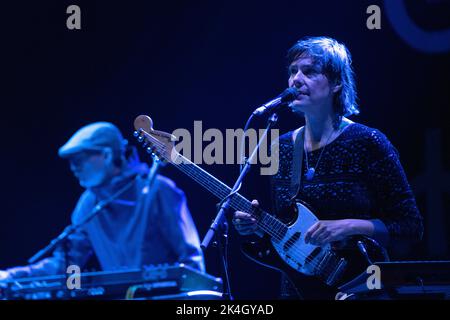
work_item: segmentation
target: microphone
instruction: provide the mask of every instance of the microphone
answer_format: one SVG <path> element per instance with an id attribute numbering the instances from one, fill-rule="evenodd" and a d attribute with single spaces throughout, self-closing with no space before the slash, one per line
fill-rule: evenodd
<path id="1" fill-rule="evenodd" d="M 277 108 L 281 105 L 285 103 L 290 102 L 296 99 L 299 93 L 298 89 L 294 87 L 287 89 L 276 98 L 272 100 L 258 108 L 253 112 L 253 115 L 262 115 L 268 112 L 276 111 Z"/>

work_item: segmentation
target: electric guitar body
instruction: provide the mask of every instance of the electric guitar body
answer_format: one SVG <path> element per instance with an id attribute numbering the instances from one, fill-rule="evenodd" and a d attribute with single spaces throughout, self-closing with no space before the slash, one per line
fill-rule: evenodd
<path id="1" fill-rule="evenodd" d="M 344 241 L 336 242 L 320 247 L 304 243 L 304 233 L 318 220 L 305 203 L 297 202 L 283 210 L 278 214 L 285 223 L 287 228 L 277 237 L 272 237 L 267 234 L 260 240 L 243 243 L 241 250 L 250 259 L 263 266 L 277 270 L 286 276 L 298 298 L 303 299 L 323 299 L 327 297 L 332 300 L 339 291 L 338 287 L 355 278 L 365 271 L 370 264 L 368 258 L 373 262 L 384 261 L 388 259 L 385 250 L 369 237 L 359 236 L 350 237 Z M 365 250 L 367 256 L 361 251 Z"/>

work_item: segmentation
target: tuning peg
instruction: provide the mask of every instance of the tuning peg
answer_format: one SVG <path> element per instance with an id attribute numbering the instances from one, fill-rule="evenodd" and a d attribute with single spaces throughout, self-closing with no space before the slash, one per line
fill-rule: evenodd
<path id="1" fill-rule="evenodd" d="M 134 131 L 133 134 L 133 136 L 137 138 L 139 136 L 139 132 L 138 131 Z"/>
<path id="2" fill-rule="evenodd" d="M 139 142 L 143 142 L 144 141 L 144 137 L 143 136 L 139 136 L 138 139 Z"/>
<path id="3" fill-rule="evenodd" d="M 153 151 L 151 147 L 147 147 L 146 150 L 146 152 L 150 154 L 154 152 Z"/>

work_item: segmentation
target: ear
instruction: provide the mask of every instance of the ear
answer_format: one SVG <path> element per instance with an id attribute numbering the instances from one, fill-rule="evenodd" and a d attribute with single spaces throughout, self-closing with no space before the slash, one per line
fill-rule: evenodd
<path id="1" fill-rule="evenodd" d="M 332 92 L 335 93 L 339 92 L 342 88 L 342 84 L 338 83 L 334 85 L 332 89 Z"/>
<path id="2" fill-rule="evenodd" d="M 106 164 L 107 163 L 112 163 L 113 159 L 113 153 L 111 148 L 108 147 L 104 149 L 104 155 Z"/>

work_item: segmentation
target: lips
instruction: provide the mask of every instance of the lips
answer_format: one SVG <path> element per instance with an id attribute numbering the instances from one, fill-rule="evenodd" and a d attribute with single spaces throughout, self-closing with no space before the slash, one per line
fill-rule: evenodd
<path id="1" fill-rule="evenodd" d="M 298 90 L 298 89 L 297 87 L 298 96 L 303 95 L 305 96 L 309 94 L 307 92 L 302 90 Z"/>
<path id="2" fill-rule="evenodd" d="M 301 100 L 301 99 L 306 97 L 309 95 L 305 93 L 299 93 L 296 98 L 296 100 Z"/>

